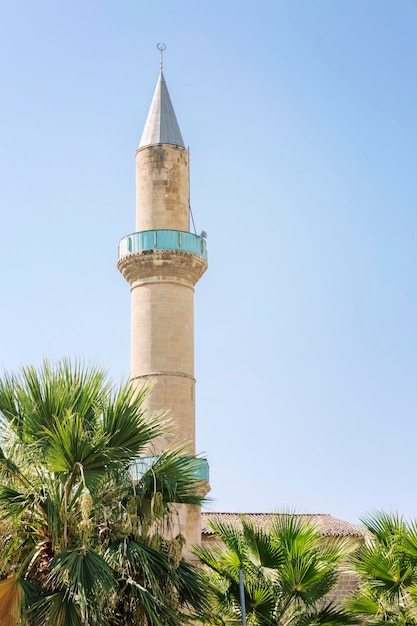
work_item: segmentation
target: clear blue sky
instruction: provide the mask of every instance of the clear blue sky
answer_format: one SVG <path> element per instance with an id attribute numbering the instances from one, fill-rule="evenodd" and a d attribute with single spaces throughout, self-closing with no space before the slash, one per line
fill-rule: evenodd
<path id="1" fill-rule="evenodd" d="M 417 362 L 417 182 L 417 3 L 413 0 L 276 0 L 252 2 L 136 1 L 29 0 L 0 3 L 1 98 L 0 103 L 0 285 L 0 369 L 13 370 L 21 365 L 70 354 L 105 365 L 116 380 L 129 374 L 130 299 L 128 286 L 116 269 L 117 241 L 134 229 L 135 197 L 134 153 L 139 140 L 159 71 L 158 41 L 166 43 L 164 71 L 184 139 L 191 149 L 192 206 L 197 228 L 207 230 L 210 268 L 196 289 L 196 351 L 198 446 L 211 463 L 212 510 L 270 511 L 289 506 L 301 512 L 326 512 L 352 521 L 376 507 L 416 516 Z"/>

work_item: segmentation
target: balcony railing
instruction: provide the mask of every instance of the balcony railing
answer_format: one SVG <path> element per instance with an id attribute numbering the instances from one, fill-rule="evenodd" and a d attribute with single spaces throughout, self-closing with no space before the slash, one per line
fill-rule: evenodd
<path id="1" fill-rule="evenodd" d="M 156 465 L 156 469 L 163 472 L 163 468 L 158 468 L 158 461 L 160 457 L 156 456 L 149 456 L 147 457 L 139 457 L 132 463 L 130 472 L 134 481 L 139 481 L 146 472 L 150 470 L 153 465 Z M 192 461 L 195 469 L 193 473 L 193 478 L 197 480 L 205 480 L 209 483 L 209 467 L 207 459 L 202 458 L 198 458 Z"/>
<path id="2" fill-rule="evenodd" d="M 118 248 L 118 259 L 120 259 L 134 253 L 151 250 L 176 250 L 188 252 L 198 255 L 207 260 L 206 240 L 202 237 L 186 231 L 168 230 L 150 230 L 133 233 L 123 238 L 120 242 Z"/>

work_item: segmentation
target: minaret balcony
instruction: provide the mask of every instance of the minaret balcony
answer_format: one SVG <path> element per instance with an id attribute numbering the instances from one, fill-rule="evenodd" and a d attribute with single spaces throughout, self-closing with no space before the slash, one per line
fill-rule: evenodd
<path id="1" fill-rule="evenodd" d="M 169 250 L 186 252 L 197 255 L 207 262 L 207 253 L 206 242 L 204 238 L 190 232 L 174 230 L 164 230 L 158 229 L 132 233 L 121 240 L 118 247 L 118 261 L 130 255 L 146 251 L 157 250 Z"/>

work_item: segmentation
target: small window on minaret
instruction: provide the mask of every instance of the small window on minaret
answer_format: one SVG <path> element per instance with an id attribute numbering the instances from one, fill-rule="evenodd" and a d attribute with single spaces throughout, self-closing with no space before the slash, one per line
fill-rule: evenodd
<path id="1" fill-rule="evenodd" d="M 179 248 L 182 248 L 182 232 L 178 232 L 178 244 Z"/>

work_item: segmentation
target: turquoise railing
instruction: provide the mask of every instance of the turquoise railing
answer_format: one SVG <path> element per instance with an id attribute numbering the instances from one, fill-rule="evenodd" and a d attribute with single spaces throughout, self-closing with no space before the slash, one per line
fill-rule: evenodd
<path id="1" fill-rule="evenodd" d="M 131 474 L 133 479 L 137 481 L 141 479 L 144 474 L 155 464 L 156 464 L 159 458 L 158 456 L 150 456 L 146 457 L 138 457 L 131 465 Z M 198 480 L 205 480 L 209 483 L 209 468 L 207 459 L 201 458 L 197 458 L 194 463 L 195 465 L 195 470 L 193 477 Z"/>
<path id="2" fill-rule="evenodd" d="M 133 253 L 151 250 L 179 250 L 192 253 L 198 255 L 207 260 L 207 252 L 205 239 L 190 232 L 173 230 L 151 230 L 133 233 L 123 238 L 120 242 L 118 248 L 118 260 Z"/>

